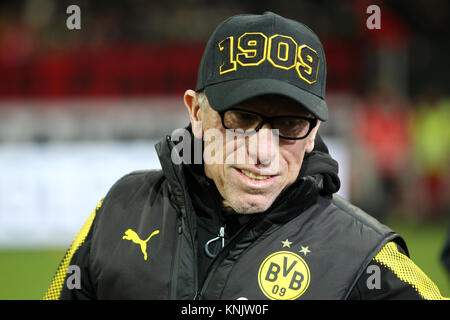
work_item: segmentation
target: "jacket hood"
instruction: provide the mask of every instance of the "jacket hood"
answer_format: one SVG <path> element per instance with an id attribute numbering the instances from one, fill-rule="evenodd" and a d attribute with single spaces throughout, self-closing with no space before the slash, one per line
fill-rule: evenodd
<path id="1" fill-rule="evenodd" d="M 337 192 L 340 188 L 340 180 L 338 175 L 339 169 L 337 161 L 332 158 L 326 145 L 320 135 L 317 133 L 313 151 L 305 156 L 299 176 L 300 178 L 309 176 L 314 178 L 318 190 L 321 195 L 330 195 Z"/>

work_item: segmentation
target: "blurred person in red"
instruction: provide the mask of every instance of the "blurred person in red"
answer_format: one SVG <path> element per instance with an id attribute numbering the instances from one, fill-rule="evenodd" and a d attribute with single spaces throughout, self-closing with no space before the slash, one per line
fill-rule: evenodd
<path id="1" fill-rule="evenodd" d="M 373 160 L 375 167 L 381 186 L 380 190 L 381 194 L 371 196 L 376 196 L 380 198 L 378 202 L 384 204 L 377 208 L 380 212 L 376 212 L 377 217 L 384 217 L 394 210 L 396 210 L 403 200 L 403 183 L 402 179 L 405 167 L 408 163 L 409 149 L 410 140 L 408 126 L 410 116 L 409 109 L 404 102 L 396 97 L 395 93 L 391 92 L 390 89 L 382 88 L 371 93 L 367 99 L 363 101 L 356 110 L 354 120 L 355 135 L 364 149 Z"/>

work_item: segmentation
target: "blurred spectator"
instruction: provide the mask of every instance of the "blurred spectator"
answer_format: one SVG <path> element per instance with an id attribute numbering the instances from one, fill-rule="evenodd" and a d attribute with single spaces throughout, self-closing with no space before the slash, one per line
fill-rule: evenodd
<path id="1" fill-rule="evenodd" d="M 438 93 L 429 91 L 415 107 L 411 124 L 411 129 L 413 153 L 412 160 L 414 165 L 415 181 L 411 186 L 413 190 L 411 199 L 413 208 L 416 208 L 421 216 L 425 218 L 443 218 L 449 211 L 449 194 L 450 172 L 449 168 L 450 154 L 450 132 L 449 128 L 450 116 L 450 99 L 440 97 Z"/>
<path id="2" fill-rule="evenodd" d="M 370 163 L 372 163 L 377 177 L 371 182 L 380 184 L 376 191 L 365 195 L 365 199 L 359 200 L 369 202 L 360 204 L 373 212 L 380 221 L 391 211 L 397 209 L 403 200 L 402 189 L 403 182 L 401 178 L 408 160 L 410 138 L 408 134 L 409 110 L 406 104 L 391 91 L 386 88 L 382 88 L 373 92 L 356 109 L 354 116 L 354 136 L 362 148 L 362 152 L 369 158 L 362 161 L 364 170 L 370 170 Z M 359 175 L 355 181 L 366 179 L 367 177 Z M 355 190 L 360 186 L 353 185 Z"/>

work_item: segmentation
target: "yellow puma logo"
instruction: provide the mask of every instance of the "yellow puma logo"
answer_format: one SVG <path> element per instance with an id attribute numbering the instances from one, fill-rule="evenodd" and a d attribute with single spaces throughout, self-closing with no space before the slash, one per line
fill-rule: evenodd
<path id="1" fill-rule="evenodd" d="M 140 245 L 141 250 L 144 256 L 144 260 L 147 260 L 147 242 L 155 235 L 159 234 L 159 230 L 154 231 L 146 240 L 141 240 L 137 233 L 131 229 L 127 229 L 124 234 L 125 235 L 121 238 L 126 240 L 130 240 L 135 243 Z"/>

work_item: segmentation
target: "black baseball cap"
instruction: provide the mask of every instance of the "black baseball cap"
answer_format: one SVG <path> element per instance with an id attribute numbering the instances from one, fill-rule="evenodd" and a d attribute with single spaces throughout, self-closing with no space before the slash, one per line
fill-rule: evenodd
<path id="1" fill-rule="evenodd" d="M 320 120 L 325 121 L 329 118 L 325 98 L 326 74 L 326 63 L 323 47 L 317 35 L 305 25 L 296 21 L 281 16 L 271 12 L 266 12 L 262 15 L 244 14 L 230 17 L 218 26 L 208 41 L 200 64 L 196 89 L 197 93 L 204 90 L 212 108 L 219 112 L 224 111 L 248 99 L 258 96 L 270 94 L 276 94 L 285 96 L 294 100 L 303 106 Z"/>

